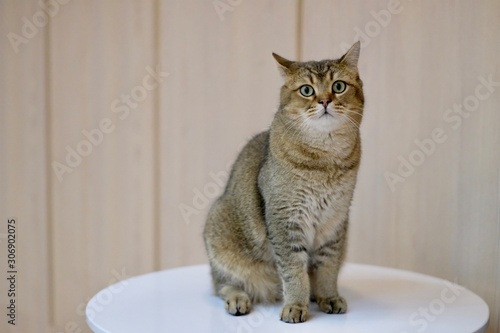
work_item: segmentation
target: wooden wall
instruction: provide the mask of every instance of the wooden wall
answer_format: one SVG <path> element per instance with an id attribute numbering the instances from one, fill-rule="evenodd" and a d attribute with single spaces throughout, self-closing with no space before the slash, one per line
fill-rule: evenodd
<path id="1" fill-rule="evenodd" d="M 84 304 L 94 293 L 121 278 L 167 268 L 206 262 L 201 236 L 204 217 L 213 199 L 221 192 L 230 165 L 240 148 L 252 135 L 267 128 L 276 109 L 281 80 L 270 53 L 274 51 L 288 58 L 304 60 L 337 57 L 356 40 L 362 40 L 360 67 L 366 95 L 365 117 L 362 128 L 364 154 L 352 211 L 349 252 L 350 261 L 398 267 L 457 281 L 482 296 L 491 307 L 490 333 L 500 330 L 500 82 L 499 1 L 402 1 L 256 0 L 183 0 L 107 1 L 53 0 L 46 16 L 36 0 L 0 0 L 0 220 L 0 253 L 2 273 L 5 269 L 7 218 L 16 217 L 18 232 L 18 315 L 16 328 L 1 320 L 2 332 L 89 332 L 84 319 Z M 6 305 L 6 281 L 2 278 L 0 306 Z"/>

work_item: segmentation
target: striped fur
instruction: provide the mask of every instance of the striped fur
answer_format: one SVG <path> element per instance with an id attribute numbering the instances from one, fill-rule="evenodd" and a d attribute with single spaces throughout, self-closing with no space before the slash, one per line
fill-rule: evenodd
<path id="1" fill-rule="evenodd" d="M 233 167 L 225 192 L 213 205 L 208 215 L 204 231 L 204 239 L 209 259 L 215 292 L 225 301 L 226 310 L 233 315 L 242 315 L 250 312 L 253 303 L 282 301 L 284 305 L 281 314 L 281 320 L 289 323 L 306 321 L 310 299 L 315 300 L 322 311 L 329 313 L 345 313 L 348 304 L 337 292 L 337 276 L 345 256 L 349 209 L 354 191 L 361 153 L 359 130 L 364 103 L 362 85 L 357 68 L 359 49 L 358 42 L 340 59 L 315 62 L 293 62 L 275 55 L 285 81 L 281 91 L 281 103 L 270 129 L 254 137 L 243 149 Z M 332 92 L 332 83 L 339 80 L 346 83 L 346 90 L 339 94 Z M 315 90 L 314 96 L 306 97 L 300 94 L 300 86 L 310 84 Z M 331 101 L 326 109 L 321 103 L 327 99 Z"/>

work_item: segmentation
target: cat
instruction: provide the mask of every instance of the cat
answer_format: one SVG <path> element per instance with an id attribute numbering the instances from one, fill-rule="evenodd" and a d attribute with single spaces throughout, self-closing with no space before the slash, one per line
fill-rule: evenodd
<path id="1" fill-rule="evenodd" d="M 316 301 L 321 311 L 328 313 L 346 313 L 347 303 L 337 290 L 337 277 L 345 256 L 349 209 L 351 204 L 361 157 L 360 126 L 363 112 L 364 98 L 362 85 L 357 66 L 361 44 L 357 41 L 340 59 L 304 62 L 293 62 L 273 53 L 284 81 L 280 94 L 280 105 L 269 130 L 254 136 L 242 150 L 233 166 L 226 188 L 210 209 L 203 232 L 215 293 L 224 300 L 226 311 L 233 315 L 245 315 L 251 311 L 252 303 L 283 301 L 280 320 L 291 324 L 307 320 L 309 301 Z"/>

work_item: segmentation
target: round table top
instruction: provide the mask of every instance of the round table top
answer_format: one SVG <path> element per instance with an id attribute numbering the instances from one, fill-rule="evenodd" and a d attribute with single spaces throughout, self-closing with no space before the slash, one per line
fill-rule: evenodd
<path id="1" fill-rule="evenodd" d="M 260 332 L 332 332 L 411 333 L 415 332 L 438 333 L 449 332 L 460 333 L 485 332 L 488 323 L 489 309 L 485 302 L 472 292 L 454 283 L 442 279 L 402 270 L 349 263 L 343 266 L 339 278 L 339 291 L 348 301 L 348 310 L 346 314 L 326 314 L 320 311 L 316 303 L 311 303 L 308 321 L 298 324 L 287 324 L 279 320 L 281 304 L 271 305 L 255 305 L 250 315 L 236 317 L 226 313 L 223 300 L 213 295 L 208 265 L 179 268 L 152 273 L 124 280 L 97 293 L 87 304 L 86 312 L 88 326 L 97 333 L 210 332 L 235 332 L 239 333 Z"/>

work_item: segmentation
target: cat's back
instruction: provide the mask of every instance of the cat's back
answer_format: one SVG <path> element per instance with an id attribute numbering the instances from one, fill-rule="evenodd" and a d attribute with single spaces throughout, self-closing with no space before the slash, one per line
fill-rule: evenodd
<path id="1" fill-rule="evenodd" d="M 232 249 L 228 252 L 245 250 L 252 257 L 262 258 L 268 252 L 264 245 L 266 236 L 263 212 L 262 197 L 257 184 L 261 167 L 265 160 L 268 153 L 269 132 L 265 131 L 255 136 L 246 144 L 238 156 L 233 166 L 225 191 L 216 201 L 209 212 L 204 231 L 205 242 L 210 256 L 216 252 L 220 255 L 227 253 L 226 249 Z"/>
<path id="2" fill-rule="evenodd" d="M 233 166 L 224 196 L 244 195 L 250 191 L 253 192 L 258 191 L 257 184 L 258 175 L 263 164 L 268 154 L 269 146 L 269 131 L 264 131 L 253 137 L 243 148 Z"/>

